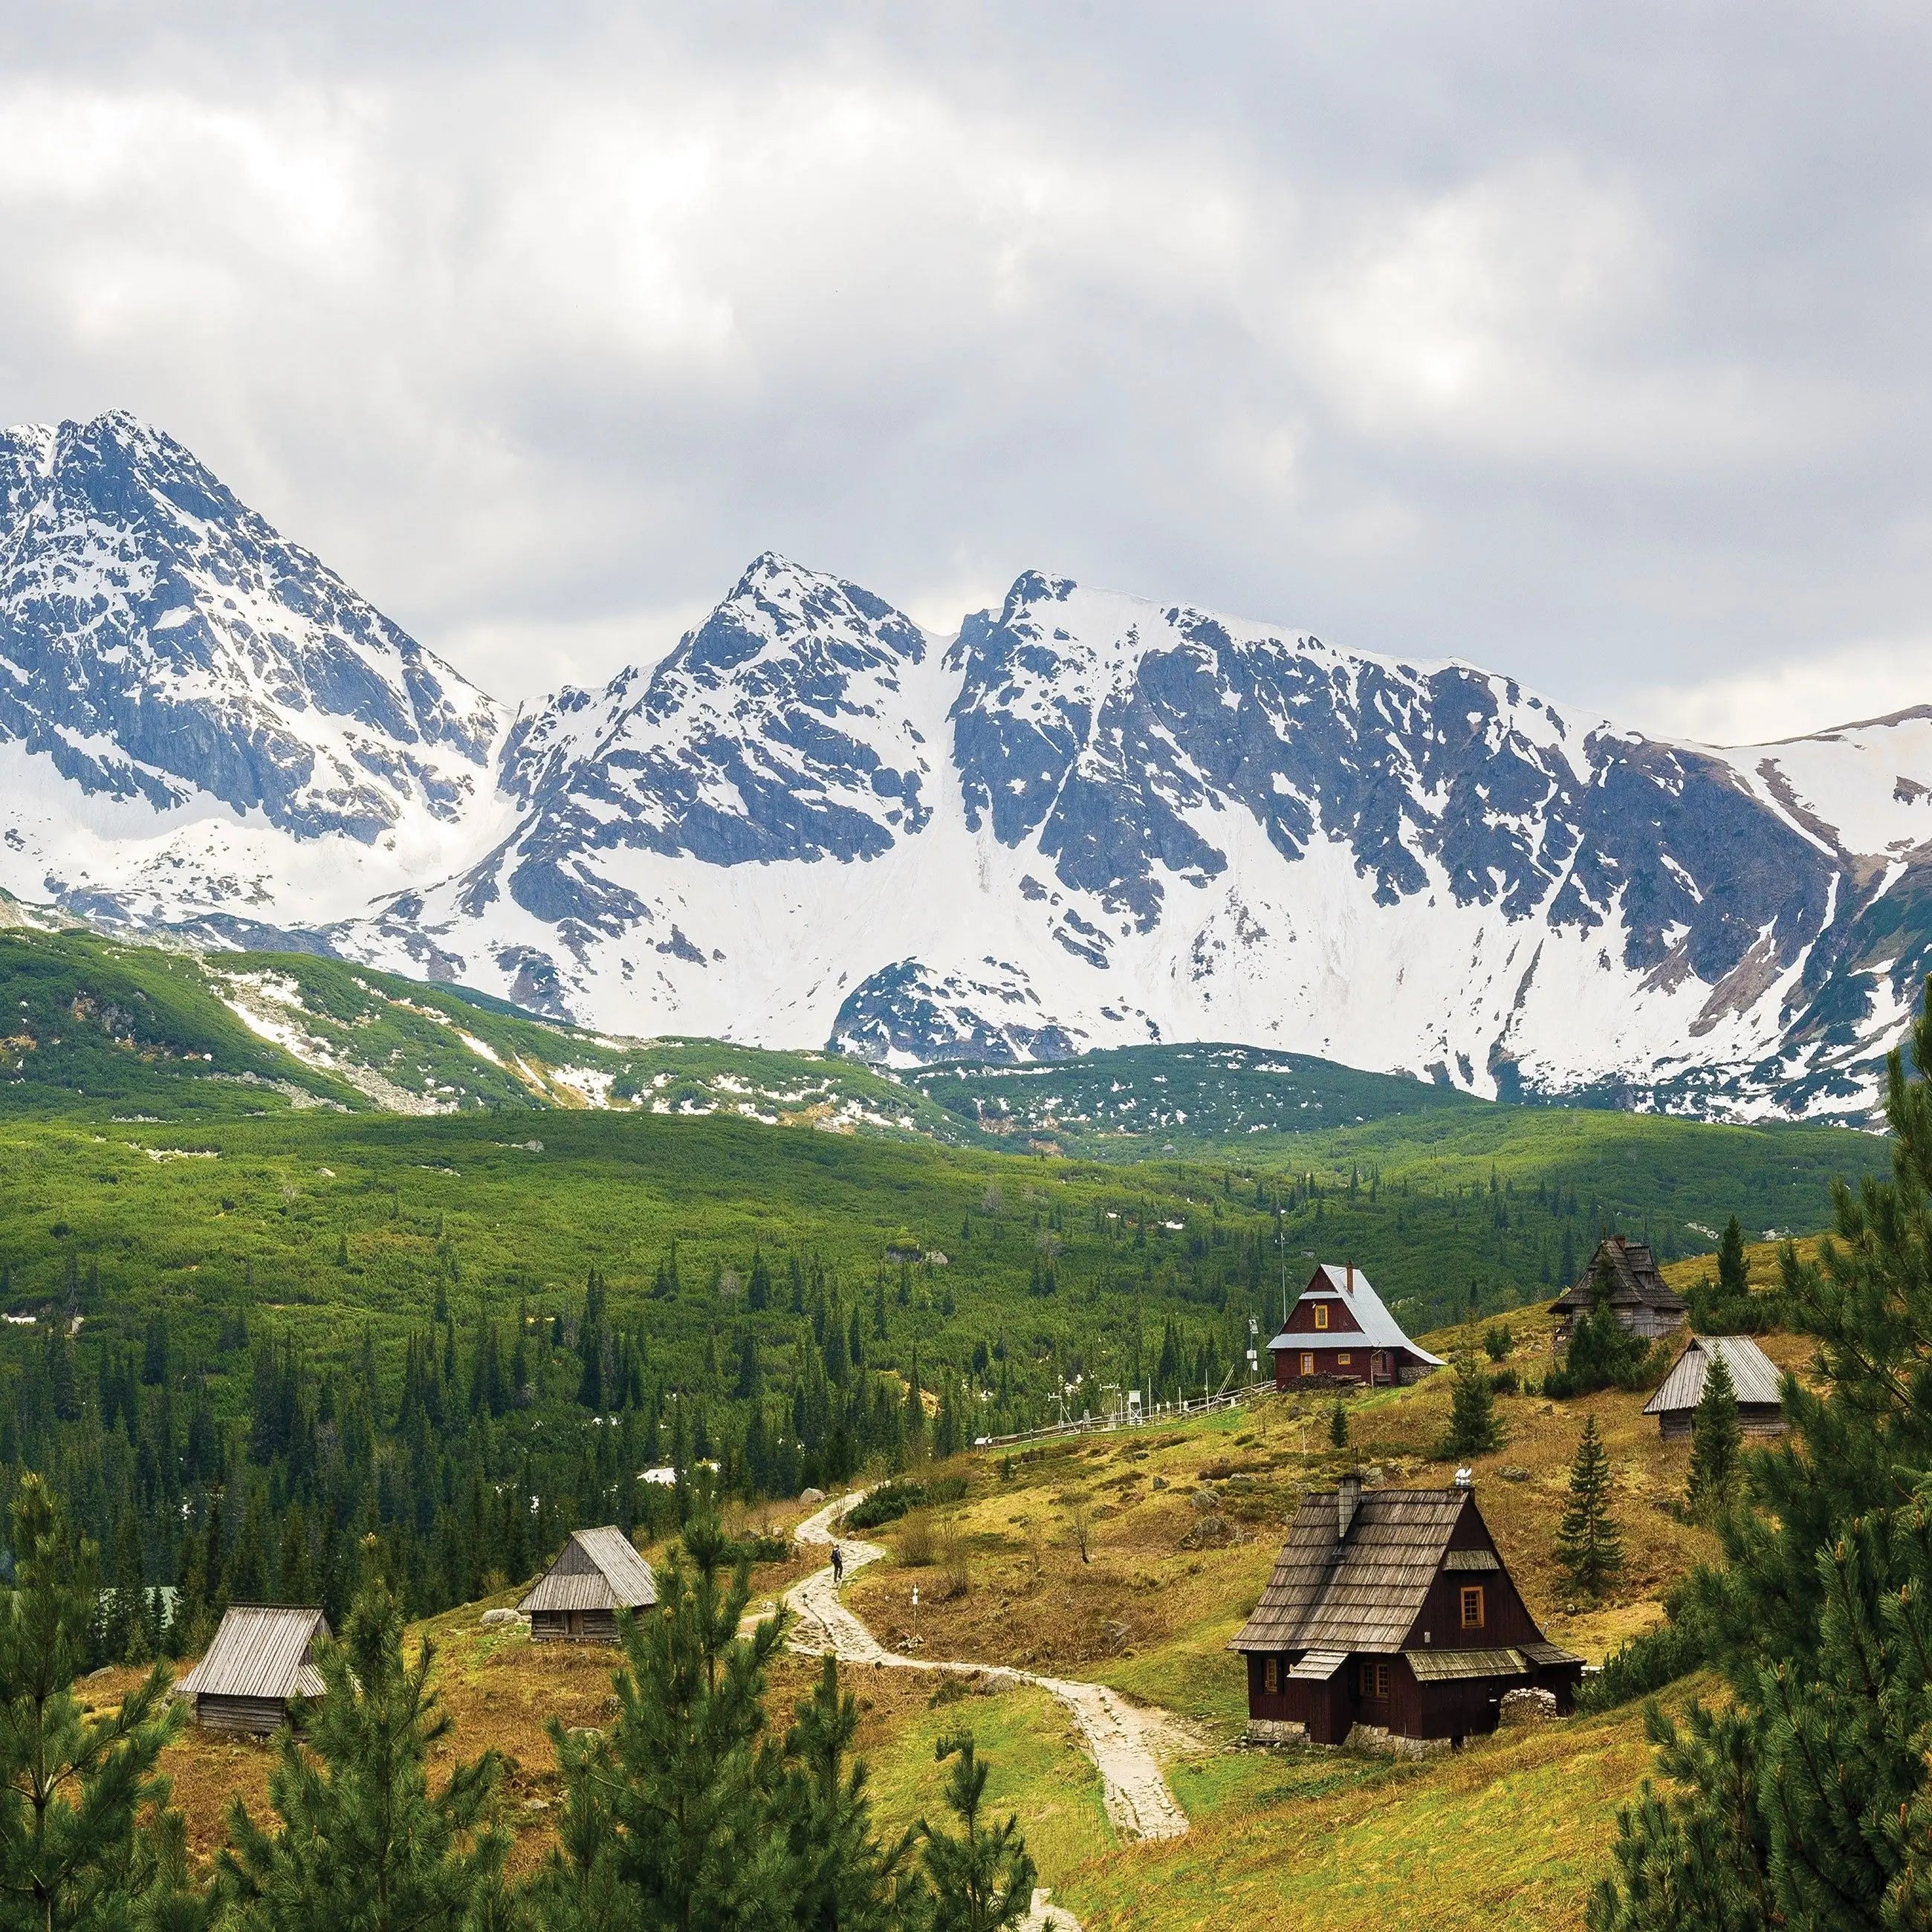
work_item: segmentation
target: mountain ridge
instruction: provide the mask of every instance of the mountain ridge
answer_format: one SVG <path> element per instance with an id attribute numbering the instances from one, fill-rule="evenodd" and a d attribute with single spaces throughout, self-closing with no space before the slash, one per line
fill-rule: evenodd
<path id="1" fill-rule="evenodd" d="M 1337 647 L 1314 635 L 1022 572 L 1001 603 L 938 638 L 865 587 L 764 552 L 664 658 L 511 714 L 398 629 L 160 433 L 118 416 L 0 436 L 0 763 L 16 802 L 0 851 L 0 887 L 113 928 L 179 932 L 212 944 L 293 944 L 428 979 L 461 980 L 544 1014 L 632 1034 L 676 1031 L 911 1063 L 966 1057 L 1010 1062 L 1148 1041 L 1236 1039 L 1496 1094 L 1575 1097 L 1730 1117 L 1868 1118 L 1932 948 L 1932 705 L 1756 746 L 1708 747 L 1628 730 L 1466 661 Z"/>

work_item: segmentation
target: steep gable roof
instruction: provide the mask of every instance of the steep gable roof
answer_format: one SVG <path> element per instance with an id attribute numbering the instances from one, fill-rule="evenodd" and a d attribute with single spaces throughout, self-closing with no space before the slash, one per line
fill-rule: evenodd
<path id="1" fill-rule="evenodd" d="M 1646 1306 L 1660 1312 L 1682 1316 L 1688 1304 L 1661 1277 L 1649 1246 L 1618 1235 L 1610 1235 L 1600 1242 L 1582 1278 L 1550 1306 L 1550 1312 L 1570 1314 L 1586 1312 L 1594 1305 L 1596 1277 L 1600 1266 L 1607 1262 L 1610 1278 L 1607 1298 L 1612 1308 Z"/>
<path id="2" fill-rule="evenodd" d="M 654 1574 L 617 1526 L 574 1532 L 548 1571 L 518 1606 L 523 1612 L 640 1609 L 657 1602 Z"/>
<path id="3" fill-rule="evenodd" d="M 1346 1539 L 1337 1541 L 1337 1500 L 1333 1491 L 1304 1496 L 1261 1601 L 1228 1648 L 1237 1650 L 1397 1651 L 1406 1640 L 1443 1562 L 1451 1535 L 1473 1498 L 1466 1490 L 1390 1489 L 1365 1492 L 1357 1505 Z"/>
<path id="4" fill-rule="evenodd" d="M 1347 1307 L 1358 1327 L 1360 1345 L 1366 1348 L 1402 1349 L 1424 1364 L 1440 1366 L 1443 1362 L 1410 1340 L 1384 1304 L 1362 1270 L 1334 1264 L 1322 1264 L 1294 1304 L 1298 1307 L 1303 1300 L 1334 1301 Z M 1269 1344 L 1270 1349 L 1309 1347 L 1311 1336 L 1306 1333 L 1292 1333 L 1285 1328 Z M 1328 1336 L 1354 1345 L 1359 1339 L 1355 1330 L 1324 1330 Z"/>
<path id="5" fill-rule="evenodd" d="M 242 1604 L 230 1606 L 201 1662 L 174 1685 L 173 1695 L 182 1697 L 205 1696 L 270 1700 L 321 1696 L 324 1690 L 322 1678 L 308 1659 L 314 1640 L 332 1634 L 320 1608 Z"/>
<path id="6" fill-rule="evenodd" d="M 1644 1406 L 1644 1415 L 1659 1414 L 1694 1409 L 1701 1399 L 1712 1357 L 1721 1353 L 1729 1370 L 1740 1404 L 1777 1406 L 1780 1402 L 1780 1371 L 1754 1340 L 1746 1336 L 1693 1336 L 1662 1384 Z"/>

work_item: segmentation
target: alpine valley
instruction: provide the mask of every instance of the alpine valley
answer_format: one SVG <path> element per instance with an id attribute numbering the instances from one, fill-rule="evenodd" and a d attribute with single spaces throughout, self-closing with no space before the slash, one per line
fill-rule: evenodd
<path id="1" fill-rule="evenodd" d="M 125 934 L 317 953 L 471 988 L 604 1033 L 700 1035 L 772 1047 L 831 1046 L 888 1064 L 1048 1060 L 1151 1042 L 1226 1041 L 1411 1074 L 1485 1096 L 1564 1098 L 1728 1118 L 1870 1120 L 1932 953 L 1932 705 L 1778 744 L 1724 749 L 1658 740 L 1564 707 L 1470 664 L 1343 649 L 1311 635 L 1101 591 L 1030 570 L 951 638 L 933 637 L 873 592 L 766 554 L 662 662 L 512 713 L 451 670 L 235 497 L 178 443 L 124 415 L 0 436 L 0 885 L 16 899 Z"/>

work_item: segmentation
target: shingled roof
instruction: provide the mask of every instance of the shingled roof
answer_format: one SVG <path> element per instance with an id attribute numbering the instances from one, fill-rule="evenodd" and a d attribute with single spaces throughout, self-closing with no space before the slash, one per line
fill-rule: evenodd
<path id="1" fill-rule="evenodd" d="M 1295 1302 L 1329 1300 L 1347 1307 L 1358 1326 L 1360 1334 L 1337 1327 L 1321 1333 L 1321 1344 L 1354 1343 L 1367 1348 L 1402 1349 L 1424 1364 L 1439 1366 L 1445 1364 L 1409 1339 L 1360 1268 L 1322 1263 Z M 1315 1339 L 1310 1332 L 1292 1332 L 1285 1328 L 1268 1344 L 1270 1349 L 1307 1348 Z"/>
<path id="2" fill-rule="evenodd" d="M 324 1694 L 323 1680 L 308 1658 L 314 1640 L 332 1634 L 323 1613 L 319 1608 L 239 1604 L 230 1606 L 202 1661 L 173 1686 L 177 1697 L 208 1696 L 255 1699 L 318 1698 Z"/>
<path id="3" fill-rule="evenodd" d="M 1610 1276 L 1607 1301 L 1612 1308 L 1646 1307 L 1681 1317 L 1686 1311 L 1686 1303 L 1662 1278 L 1649 1246 L 1619 1235 L 1610 1235 L 1600 1244 L 1582 1278 L 1550 1306 L 1551 1312 L 1570 1316 L 1587 1311 L 1594 1305 L 1599 1267 L 1607 1262 Z"/>
<path id="4" fill-rule="evenodd" d="M 518 1606 L 522 1612 L 633 1610 L 652 1606 L 657 1602 L 654 1574 L 620 1527 L 607 1526 L 573 1532 L 550 1568 Z"/>
<path id="5" fill-rule="evenodd" d="M 1356 1506 L 1345 1541 L 1337 1541 L 1337 1500 L 1334 1492 L 1304 1496 L 1265 1591 L 1252 1616 L 1228 1648 L 1238 1651 L 1397 1652 L 1414 1624 L 1471 1493 L 1451 1490 L 1390 1489 L 1364 1492 Z"/>
<path id="6" fill-rule="evenodd" d="M 1780 1372 L 1754 1341 L 1746 1336 L 1698 1336 L 1694 1335 L 1660 1388 L 1646 1405 L 1642 1414 L 1650 1415 L 1695 1410 L 1702 1396 L 1712 1354 L 1721 1354 L 1730 1372 L 1738 1402 L 1744 1406 L 1779 1406 Z"/>

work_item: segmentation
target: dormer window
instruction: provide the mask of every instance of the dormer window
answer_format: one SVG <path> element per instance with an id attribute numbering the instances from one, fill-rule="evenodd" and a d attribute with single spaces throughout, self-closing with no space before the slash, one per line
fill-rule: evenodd
<path id="1" fill-rule="evenodd" d="M 1329 1326 L 1329 1310 L 1326 1305 L 1317 1304 L 1313 1308 L 1313 1325 L 1316 1330 L 1327 1330 Z"/>

